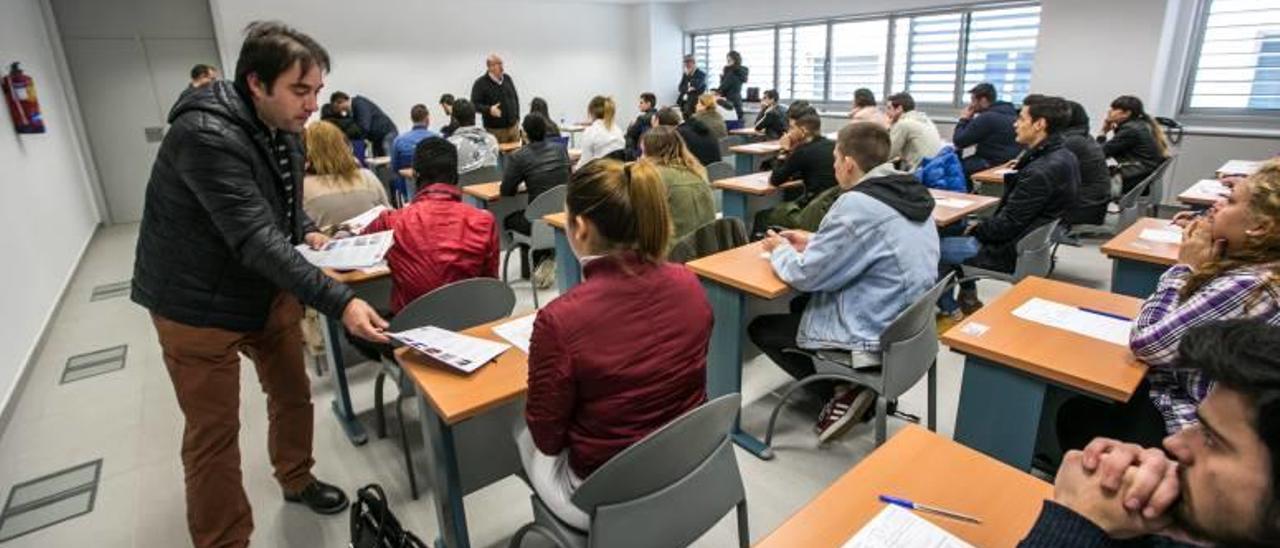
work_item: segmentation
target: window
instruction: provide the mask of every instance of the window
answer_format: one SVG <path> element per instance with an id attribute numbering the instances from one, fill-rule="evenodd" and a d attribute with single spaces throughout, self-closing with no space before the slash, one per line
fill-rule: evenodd
<path id="1" fill-rule="evenodd" d="M 1209 0 L 1205 11 L 1199 49 L 1194 59 L 1194 68 L 1190 77 L 1187 105 L 1189 109 L 1211 111 L 1249 111 L 1280 112 L 1280 0 Z"/>
<path id="2" fill-rule="evenodd" d="M 956 81 L 960 57 L 959 53 L 963 14 L 953 14 L 899 17 L 895 20 L 894 39 L 894 56 L 892 92 L 905 91 L 911 94 L 918 103 L 951 103 L 956 94 Z"/>
<path id="3" fill-rule="evenodd" d="M 873 91 L 879 100 L 885 86 L 886 68 L 886 58 L 888 51 L 889 19 L 879 19 L 836 24 L 832 26 L 831 69 L 831 88 L 828 100 L 832 102 L 850 102 L 857 88 L 867 88 Z"/>
<path id="4" fill-rule="evenodd" d="M 1037 42 L 1040 6 L 1026 7 L 974 11 L 970 17 L 968 33 L 968 46 L 965 59 L 964 91 L 984 81 L 995 86 L 1000 99 L 1018 103 L 1029 93 L 1032 65 Z"/>
<path id="5" fill-rule="evenodd" d="M 826 54 L 827 24 L 789 27 L 779 34 L 780 50 L 788 55 L 780 63 L 782 67 L 790 67 L 789 74 L 779 82 L 779 95 L 791 99 L 803 99 L 813 101 L 823 101 L 827 80 Z"/>
<path id="6" fill-rule="evenodd" d="M 742 55 L 744 65 L 750 69 L 747 87 L 757 87 L 762 92 L 775 86 L 774 62 L 774 46 L 775 32 L 772 28 L 747 31 L 734 31 L 732 38 L 732 47 Z M 745 86 L 743 92 L 745 97 L 746 92 Z"/>

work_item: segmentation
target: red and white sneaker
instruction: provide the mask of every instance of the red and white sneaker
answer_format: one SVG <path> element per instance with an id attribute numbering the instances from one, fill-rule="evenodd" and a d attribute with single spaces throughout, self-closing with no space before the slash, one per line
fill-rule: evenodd
<path id="1" fill-rule="evenodd" d="M 819 415 L 816 427 L 820 443 L 825 443 L 842 435 L 862 418 L 875 400 L 875 393 L 868 389 L 861 387 L 853 387 L 840 392 L 827 403 Z"/>

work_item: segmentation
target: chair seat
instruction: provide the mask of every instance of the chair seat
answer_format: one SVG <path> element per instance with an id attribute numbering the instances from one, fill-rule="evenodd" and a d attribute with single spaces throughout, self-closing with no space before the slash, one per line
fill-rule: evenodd
<path id="1" fill-rule="evenodd" d="M 838 375 L 844 377 L 857 384 L 866 386 L 879 393 L 883 384 L 883 369 L 880 365 L 867 367 L 854 368 L 852 364 L 852 357 L 849 352 L 836 350 L 819 350 L 810 354 L 814 357 L 815 373 L 827 375 Z"/>
<path id="2" fill-rule="evenodd" d="M 586 548 L 589 544 L 587 533 L 575 528 L 561 520 L 544 504 L 536 494 L 531 497 L 534 516 L 534 522 L 542 527 L 543 532 L 551 534 L 558 545 L 565 548 Z"/>

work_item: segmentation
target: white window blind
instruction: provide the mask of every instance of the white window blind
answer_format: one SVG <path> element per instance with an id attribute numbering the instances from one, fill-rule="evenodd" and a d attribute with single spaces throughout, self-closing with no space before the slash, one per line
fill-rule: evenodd
<path id="1" fill-rule="evenodd" d="M 790 99 L 803 99 L 813 101 L 823 101 L 827 81 L 826 58 L 827 24 L 787 27 L 780 31 L 780 51 L 787 54 L 781 64 L 788 73 L 785 78 L 780 78 L 779 87 L 780 96 Z"/>
<path id="2" fill-rule="evenodd" d="M 968 47 L 965 58 L 964 91 L 981 82 L 988 82 L 995 86 L 1000 99 L 1016 103 L 1029 93 L 1032 67 L 1037 42 L 1040 11 L 1040 6 L 1028 6 L 1002 9 L 978 10 L 971 13 L 968 34 Z"/>
<path id="3" fill-rule="evenodd" d="M 746 94 L 746 87 L 758 87 L 761 92 L 775 87 L 774 52 L 774 28 L 747 31 L 736 31 L 733 35 L 733 49 L 739 52 L 742 56 L 744 66 L 749 67 L 749 79 L 743 91 L 744 98 Z"/>
<path id="4" fill-rule="evenodd" d="M 713 90 L 719 87 L 720 77 L 726 62 L 726 57 L 730 49 L 730 32 L 723 32 L 709 35 L 708 50 L 706 65 L 701 68 L 706 71 L 708 91 Z"/>
<path id="5" fill-rule="evenodd" d="M 1188 106 L 1193 109 L 1219 109 L 1280 111 L 1280 0 L 1210 0 L 1200 47 L 1190 85 Z"/>
<path id="6" fill-rule="evenodd" d="M 896 19 L 894 33 L 894 79 L 890 93 L 905 91 L 910 93 L 915 101 L 923 103 L 953 103 L 956 94 L 955 87 L 960 56 L 959 52 L 963 18 L 963 13 L 951 13 L 938 15 L 900 17 Z"/>
<path id="7" fill-rule="evenodd" d="M 830 101 L 851 101 L 857 88 L 869 88 L 880 100 L 886 77 L 886 58 L 888 50 L 889 23 L 887 19 L 848 22 L 832 25 L 831 74 Z"/>

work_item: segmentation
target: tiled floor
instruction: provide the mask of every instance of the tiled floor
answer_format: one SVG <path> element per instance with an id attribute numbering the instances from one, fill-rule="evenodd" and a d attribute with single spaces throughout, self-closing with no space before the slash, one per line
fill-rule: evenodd
<path id="1" fill-rule="evenodd" d="M 181 466 L 178 457 L 182 421 L 147 313 L 123 297 L 91 302 L 93 288 L 130 278 L 137 225 L 123 225 L 100 229 L 51 325 L 47 341 L 16 404 L 12 422 L 0 436 L 0 496 L 5 496 L 13 485 L 95 459 L 103 459 L 101 482 L 93 512 L 4 543 L 1 548 L 67 546 L 124 547 L 172 547 L 190 545 L 186 534 Z M 746 484 L 753 541 L 763 537 L 814 495 L 866 455 L 873 443 L 869 425 L 860 425 L 838 442 L 819 447 L 811 430 L 813 405 L 793 405 L 783 412 L 775 441 L 777 458 L 765 463 L 739 450 L 739 461 Z M 339 547 L 347 544 L 347 515 L 321 517 L 282 501 L 267 460 L 265 403 L 250 363 L 242 367 L 242 448 L 245 485 L 254 506 L 255 546 Z M 386 487 L 395 511 L 408 527 L 430 542 L 437 533 L 428 487 L 419 501 L 410 501 L 397 441 L 373 438 L 364 447 L 351 446 L 330 413 L 332 375 L 312 379 L 316 416 L 315 443 L 316 475 L 351 490 L 374 481 Z M 472 542 L 477 547 L 504 546 L 512 533 L 530 518 L 526 487 L 516 479 L 507 479 L 466 498 Z M 745 368 L 743 425 L 748 431 L 762 432 L 778 388 L 788 380 L 783 372 L 755 353 Z M 1109 282 L 1109 263 L 1094 246 L 1062 249 L 1055 278 L 1103 288 Z M 122 344 L 130 346 L 125 368 L 63 385 L 58 381 L 70 356 Z M 944 350 L 939 361 L 939 430 L 950 436 L 954 421 L 962 363 L 958 356 Z M 372 434 L 372 366 L 350 368 L 355 405 Z M 735 527 L 727 518 L 695 545 L 726 546 L 735 544 Z M 905 412 L 924 415 L 923 382 L 900 403 Z M 528 285 L 517 284 L 518 312 L 532 309 Z M 1005 288 L 1001 283 L 983 283 L 982 296 L 989 300 Z M 785 309 L 785 303 L 752 303 L 754 311 Z M 901 421 L 891 420 L 891 431 L 901 427 Z M 415 421 L 411 432 L 420 447 Z"/>

